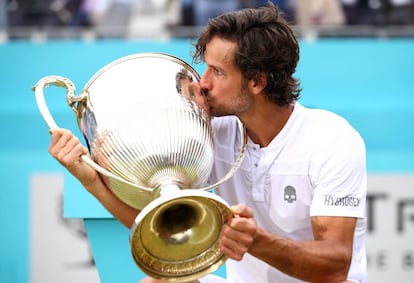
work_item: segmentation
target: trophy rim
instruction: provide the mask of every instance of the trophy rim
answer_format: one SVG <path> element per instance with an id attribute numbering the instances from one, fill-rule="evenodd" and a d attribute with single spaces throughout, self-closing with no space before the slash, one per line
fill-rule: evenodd
<path id="1" fill-rule="evenodd" d="M 137 227 L 148 214 L 150 212 L 155 208 L 159 206 L 161 203 L 179 198 L 188 197 L 200 197 L 209 198 L 220 203 L 230 209 L 230 204 L 221 197 L 214 193 L 198 189 L 181 189 L 179 190 L 173 190 L 170 195 L 167 191 L 167 193 L 163 194 L 152 201 L 141 210 L 135 219 L 133 224 L 130 229 L 130 239 L 132 238 L 135 231 Z"/>
<path id="2" fill-rule="evenodd" d="M 185 69 L 189 71 L 193 74 L 197 81 L 200 81 L 200 76 L 196 70 L 189 64 L 183 60 L 173 55 L 161 52 L 140 52 L 121 57 L 107 64 L 97 71 L 88 81 L 84 87 L 83 92 L 87 92 L 89 87 L 91 86 L 93 82 L 97 80 L 101 75 L 109 69 L 117 65 L 127 61 L 136 59 L 145 58 L 150 58 L 165 59 L 178 64 L 185 68 Z"/>

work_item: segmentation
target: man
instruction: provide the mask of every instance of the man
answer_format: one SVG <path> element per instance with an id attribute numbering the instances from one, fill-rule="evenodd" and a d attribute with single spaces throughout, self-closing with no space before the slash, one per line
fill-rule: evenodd
<path id="1" fill-rule="evenodd" d="M 366 261 L 364 247 L 366 180 L 365 145 L 359 134 L 342 118 L 328 111 L 306 108 L 299 104 L 299 81 L 293 77 L 299 57 L 298 42 L 283 16 L 273 4 L 269 3 L 266 7 L 236 11 L 212 19 L 199 37 L 195 47 L 195 62 L 205 61 L 206 69 L 199 83 L 191 83 L 191 90 L 197 102 L 214 117 L 212 122 L 215 138 L 215 160 L 211 181 L 219 180 L 232 166 L 237 156 L 239 135 L 236 117 L 240 119 L 246 128 L 249 136 L 245 159 L 233 177 L 220 186 L 217 193 L 231 204 L 235 215 L 223 228 L 220 244 L 220 250 L 229 257 L 227 263 L 227 277 L 230 282 L 269 282 L 273 283 L 308 282 L 366 282 Z M 68 130 L 54 129 L 49 152 L 63 165 L 121 222 L 130 227 L 139 212 L 118 200 L 103 183 L 95 171 L 80 160 L 80 156 L 88 152 Z"/>

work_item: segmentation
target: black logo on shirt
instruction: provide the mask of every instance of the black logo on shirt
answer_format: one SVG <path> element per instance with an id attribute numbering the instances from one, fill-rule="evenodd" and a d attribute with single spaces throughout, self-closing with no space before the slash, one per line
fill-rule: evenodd
<path id="1" fill-rule="evenodd" d="M 354 207 L 358 207 L 360 203 L 360 198 L 350 195 L 342 197 L 337 197 L 333 195 L 325 195 L 325 199 L 324 204 L 328 206 L 339 206 Z"/>
<path id="2" fill-rule="evenodd" d="M 289 203 L 292 203 L 297 200 L 296 189 L 292 186 L 288 185 L 290 186 L 286 186 L 284 190 L 284 200 Z"/>

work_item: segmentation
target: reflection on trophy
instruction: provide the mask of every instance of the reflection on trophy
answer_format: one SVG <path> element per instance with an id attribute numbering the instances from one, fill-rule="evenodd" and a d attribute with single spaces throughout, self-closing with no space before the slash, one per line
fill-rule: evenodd
<path id="1" fill-rule="evenodd" d="M 241 124 L 240 154 L 232 169 L 217 183 L 206 185 L 213 166 L 214 152 L 214 140 L 209 117 L 202 108 L 195 103 L 188 86 L 191 81 L 199 81 L 199 76 L 193 68 L 178 58 L 160 53 L 140 53 L 121 58 L 110 63 L 95 74 L 86 85 L 80 95 L 75 95 L 75 87 L 69 79 L 57 76 L 49 76 L 41 79 L 34 88 L 38 107 L 49 128 L 53 129 L 57 126 L 45 102 L 43 91 L 46 86 L 54 85 L 66 88 L 66 100 L 76 115 L 79 127 L 86 141 L 91 156 L 82 156 L 83 160 L 98 171 L 106 184 L 120 200 L 131 206 L 141 210 L 130 230 L 130 243 L 132 256 L 138 267 L 151 277 L 172 282 L 184 282 L 198 278 L 216 270 L 227 259 L 218 247 L 222 226 L 232 215 L 228 203 L 208 190 L 218 186 L 232 176 L 242 161 L 246 144 L 246 132 Z"/>

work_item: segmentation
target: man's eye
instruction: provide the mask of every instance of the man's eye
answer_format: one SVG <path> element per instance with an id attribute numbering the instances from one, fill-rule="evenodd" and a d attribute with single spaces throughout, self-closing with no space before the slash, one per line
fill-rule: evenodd
<path id="1" fill-rule="evenodd" d="M 215 74 L 220 76 L 223 75 L 223 72 L 217 69 L 214 69 Z"/>

